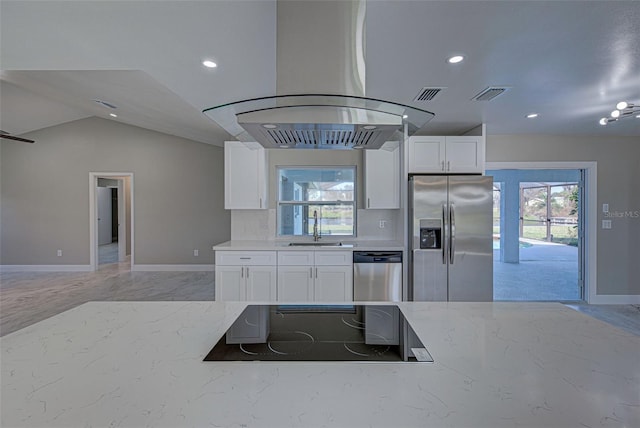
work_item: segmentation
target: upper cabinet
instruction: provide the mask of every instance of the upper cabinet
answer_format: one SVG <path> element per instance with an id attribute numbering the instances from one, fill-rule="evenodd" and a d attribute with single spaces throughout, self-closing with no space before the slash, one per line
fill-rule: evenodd
<path id="1" fill-rule="evenodd" d="M 485 162 L 485 137 L 481 136 L 412 136 L 408 140 L 409 173 L 483 173 Z"/>
<path id="2" fill-rule="evenodd" d="M 365 150 L 365 163 L 364 167 L 365 191 L 365 208 L 370 209 L 396 209 L 400 208 L 400 154 L 399 144 L 389 146 L 392 150 L 383 149 L 375 150 Z"/>
<path id="3" fill-rule="evenodd" d="M 225 164 L 225 209 L 267 209 L 267 177 L 266 154 L 265 149 L 256 143 L 249 148 L 245 143 L 234 141 L 227 141 L 224 146 Z"/>

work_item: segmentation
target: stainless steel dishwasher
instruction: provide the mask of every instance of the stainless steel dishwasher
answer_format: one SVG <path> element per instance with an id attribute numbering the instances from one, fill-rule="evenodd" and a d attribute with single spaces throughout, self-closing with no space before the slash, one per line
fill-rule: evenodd
<path id="1" fill-rule="evenodd" d="M 354 251 L 353 256 L 354 278 L 354 301 L 402 301 L 402 252 L 364 252 Z"/>

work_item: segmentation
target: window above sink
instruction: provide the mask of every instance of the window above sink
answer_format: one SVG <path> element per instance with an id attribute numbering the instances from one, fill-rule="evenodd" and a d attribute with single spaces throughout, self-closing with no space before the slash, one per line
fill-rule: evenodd
<path id="1" fill-rule="evenodd" d="M 356 166 L 338 167 L 319 167 L 281 167 L 277 168 L 278 185 L 277 228 L 279 236 L 313 236 L 315 231 L 320 236 L 344 236 L 351 237 L 356 235 L 355 225 L 356 221 Z"/>

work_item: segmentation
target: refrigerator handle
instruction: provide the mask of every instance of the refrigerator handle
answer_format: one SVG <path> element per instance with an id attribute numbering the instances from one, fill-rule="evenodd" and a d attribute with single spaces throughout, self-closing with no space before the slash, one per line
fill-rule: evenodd
<path id="1" fill-rule="evenodd" d="M 450 243 L 449 247 L 450 257 L 450 264 L 453 265 L 455 257 L 455 213 L 454 204 L 450 204 L 449 214 L 450 220 Z"/>
<path id="2" fill-rule="evenodd" d="M 444 236 L 442 236 L 442 245 L 441 243 L 442 251 L 442 263 L 445 264 L 447 263 L 447 258 L 446 254 L 447 248 L 448 230 L 446 218 L 446 204 L 442 204 L 442 223 Z"/>

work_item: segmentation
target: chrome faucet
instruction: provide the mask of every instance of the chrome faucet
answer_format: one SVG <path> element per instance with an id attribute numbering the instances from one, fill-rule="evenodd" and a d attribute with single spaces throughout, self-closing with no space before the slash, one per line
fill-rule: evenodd
<path id="1" fill-rule="evenodd" d="M 318 232 L 318 215 L 317 210 L 314 210 L 313 218 L 314 216 L 313 234 L 314 242 L 317 242 L 321 237 Z"/>

